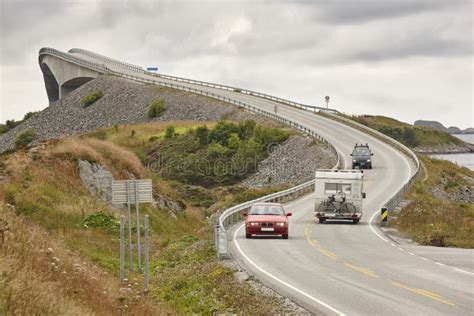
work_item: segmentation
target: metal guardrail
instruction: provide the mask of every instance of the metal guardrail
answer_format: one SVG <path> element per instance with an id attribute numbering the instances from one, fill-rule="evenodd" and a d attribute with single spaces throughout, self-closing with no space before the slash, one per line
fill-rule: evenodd
<path id="1" fill-rule="evenodd" d="M 376 130 L 354 121 L 346 118 L 329 113 L 326 114 L 336 120 L 342 121 L 347 124 L 355 127 L 360 130 L 373 135 L 378 138 L 384 140 L 400 151 L 404 153 L 415 163 L 416 169 L 414 173 L 410 177 L 409 181 L 402 186 L 393 196 L 388 199 L 384 206 L 390 211 L 394 210 L 402 200 L 405 193 L 406 193 L 413 183 L 415 178 L 418 174 L 420 170 L 420 162 L 418 158 L 414 152 L 409 148 L 401 143 L 390 137 Z"/>
<path id="2" fill-rule="evenodd" d="M 97 59 L 101 60 L 114 65 L 137 72 L 144 73 L 146 73 L 144 69 L 142 67 L 129 63 L 128 63 L 121 61 L 102 55 L 93 52 L 78 48 L 73 48 L 68 51 L 68 53 L 76 53 L 91 57 Z"/>
<path id="3" fill-rule="evenodd" d="M 314 112 L 321 110 L 336 113 L 340 113 L 335 109 L 327 108 L 304 104 L 295 102 L 270 95 L 246 89 L 231 86 L 212 83 L 208 82 L 185 78 L 145 71 L 142 67 L 117 60 L 86 50 L 77 48 L 73 48 L 68 51 L 70 53 L 78 53 L 87 56 L 92 57 L 117 66 L 133 71 L 151 76 L 174 81 L 179 82 L 209 87 L 229 91 L 236 92 L 277 102 L 298 108 Z"/>

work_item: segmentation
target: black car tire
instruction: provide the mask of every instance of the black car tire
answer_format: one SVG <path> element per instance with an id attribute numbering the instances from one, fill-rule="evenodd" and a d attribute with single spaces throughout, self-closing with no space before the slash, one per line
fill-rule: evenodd
<path id="1" fill-rule="evenodd" d="M 325 223 L 326 220 L 323 218 L 319 218 L 319 223 Z"/>
<path id="2" fill-rule="evenodd" d="M 246 238 L 249 239 L 251 239 L 252 235 L 250 234 L 246 234 Z"/>
<path id="3" fill-rule="evenodd" d="M 353 222 L 353 224 L 358 224 L 359 223 L 359 219 L 354 219 Z"/>
<path id="4" fill-rule="evenodd" d="M 287 235 L 282 235 L 282 239 L 288 239 L 288 235 L 286 234 Z"/>

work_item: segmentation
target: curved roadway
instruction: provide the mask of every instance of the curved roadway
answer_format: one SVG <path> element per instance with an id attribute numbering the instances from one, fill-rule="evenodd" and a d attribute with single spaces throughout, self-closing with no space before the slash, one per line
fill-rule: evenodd
<path id="1" fill-rule="evenodd" d="M 374 151 L 374 169 L 365 171 L 364 187 L 368 197 L 364 200 L 364 214 L 361 224 L 316 224 L 313 219 L 313 195 L 308 195 L 286 206 L 295 214 L 290 221 L 290 238 L 286 240 L 270 238 L 245 239 L 241 224 L 232 231 L 233 239 L 230 248 L 234 256 L 250 273 L 313 312 L 327 314 L 374 315 L 472 315 L 474 302 L 473 295 L 474 283 L 472 265 L 474 259 L 473 250 L 430 249 L 414 246 L 402 247 L 384 235 L 375 225 L 379 212 L 385 201 L 407 181 L 414 170 L 411 161 L 396 150 L 375 138 L 347 126 L 309 112 L 293 108 L 268 100 L 236 92 L 184 83 L 180 85 L 196 88 L 245 102 L 273 112 L 276 105 L 278 114 L 316 131 L 332 143 L 347 160 L 355 142 L 368 142 Z M 158 78 L 124 69 L 102 60 L 75 53 L 76 57 L 104 63 L 111 69 L 143 78 Z M 450 263 L 457 264 L 459 260 L 449 261 L 452 257 L 464 259 L 463 270 L 430 259 L 443 258 Z M 350 166 L 350 161 L 344 161 L 346 166 Z M 159 80 L 174 83 L 170 80 Z"/>

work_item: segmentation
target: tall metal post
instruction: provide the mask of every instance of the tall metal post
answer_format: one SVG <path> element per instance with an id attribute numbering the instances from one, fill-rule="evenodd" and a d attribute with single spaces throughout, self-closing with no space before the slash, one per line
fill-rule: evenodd
<path id="1" fill-rule="evenodd" d="M 138 185 L 136 180 L 134 180 L 135 194 L 136 215 L 136 220 L 137 240 L 136 239 L 137 247 L 138 267 L 138 272 L 140 273 L 142 272 L 141 267 L 141 255 L 140 236 L 140 227 L 139 208 L 139 200 Z"/>
<path id="2" fill-rule="evenodd" d="M 125 262 L 124 264 L 125 258 L 125 242 L 124 233 L 125 219 L 124 215 L 121 215 L 120 218 L 120 282 L 122 283 L 124 282 L 125 274 L 124 268 Z"/>
<path id="3" fill-rule="evenodd" d="M 148 291 L 149 287 L 149 216 L 145 215 L 144 221 L 145 237 L 144 246 L 145 266 L 145 291 Z"/>
<path id="4" fill-rule="evenodd" d="M 128 223 L 128 227 L 129 235 L 128 233 L 129 243 L 129 268 L 132 273 L 133 271 L 133 259 L 132 240 L 132 231 L 131 212 L 130 192 L 129 183 L 127 179 L 126 183 L 127 199 Z"/>

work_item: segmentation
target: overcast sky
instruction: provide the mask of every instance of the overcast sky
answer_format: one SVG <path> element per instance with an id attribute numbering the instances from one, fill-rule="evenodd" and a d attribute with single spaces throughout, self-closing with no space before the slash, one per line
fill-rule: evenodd
<path id="1" fill-rule="evenodd" d="M 38 65 L 38 50 L 42 47 L 51 47 L 65 51 L 74 47 L 82 48 L 143 66 L 158 66 L 163 73 L 243 87 L 309 104 L 324 105 L 324 96 L 331 96 L 330 106 L 348 113 L 382 114 L 412 123 L 417 119 L 437 120 L 448 126 L 455 125 L 464 128 L 473 126 L 473 2 L 469 0 L 379 0 L 257 1 L 87 1 L 1 0 L 0 74 L 1 86 L 0 122 L 10 119 L 21 119 L 26 112 L 44 109 L 48 103 L 41 71 Z"/>

